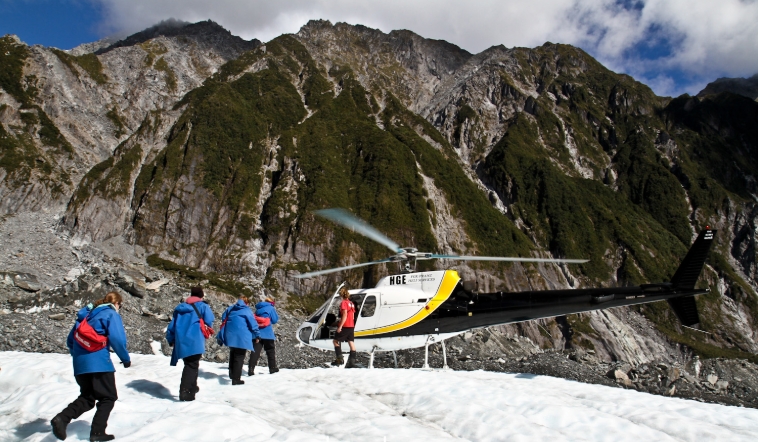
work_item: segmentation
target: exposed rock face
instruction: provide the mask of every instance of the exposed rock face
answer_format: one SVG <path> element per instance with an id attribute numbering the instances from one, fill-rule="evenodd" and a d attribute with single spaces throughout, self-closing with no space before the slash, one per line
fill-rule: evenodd
<path id="1" fill-rule="evenodd" d="M 418 113 L 439 93 L 443 82 L 457 76 L 460 68 L 472 57 L 470 53 L 445 41 L 425 39 L 410 31 L 393 31 L 388 34 L 362 26 L 354 26 L 343 23 L 332 24 L 325 20 L 310 21 L 295 35 L 309 50 L 315 60 L 328 71 L 334 66 L 348 65 L 356 72 L 358 80 L 370 90 L 370 86 L 376 86 L 394 94 L 411 110 Z"/>
<path id="2" fill-rule="evenodd" d="M 259 45 L 257 40 L 248 42 L 233 36 L 213 22 L 205 22 L 182 27 L 176 23 L 164 23 L 94 53 L 85 50 L 96 49 L 97 45 L 79 47 L 70 54 L 56 49 L 37 46 L 29 48 L 16 40 L 5 44 L 19 46 L 23 52 L 23 75 L 17 79 L 19 93 L 26 99 L 21 100 L 12 93 L 0 93 L 0 119 L 9 137 L 22 137 L 22 122 L 34 125 L 32 117 L 23 118 L 24 114 L 44 112 L 64 144 L 72 147 L 67 155 L 38 159 L 43 165 L 49 161 L 63 178 L 56 178 L 53 186 L 47 177 L 34 174 L 23 184 L 12 178 L 12 171 L 5 167 L 0 167 L 0 213 L 12 213 L 23 210 L 38 210 L 53 203 L 65 203 L 70 197 L 72 187 L 95 165 L 110 158 L 118 144 L 138 130 L 146 120 L 159 121 L 171 127 L 171 110 L 181 97 L 198 86 L 224 63 Z M 29 139 L 38 149 L 50 155 L 44 135 Z M 38 114 L 37 120 L 42 119 L 44 129 L 45 117 Z M 123 229 L 123 223 L 117 223 L 118 229 Z"/>
<path id="3" fill-rule="evenodd" d="M 685 363 L 692 355 L 686 344 L 705 352 L 727 347 L 745 352 L 758 351 L 756 251 L 758 104 L 730 94 L 664 99 L 630 77 L 610 72 L 578 48 L 548 43 L 533 49 L 496 46 L 474 56 L 446 42 L 425 39 L 408 31 L 381 32 L 361 26 L 311 21 L 296 34 L 282 36 L 262 46 L 257 41 L 245 42 L 212 23 L 164 23 L 118 42 L 99 42 L 67 53 L 39 47 L 27 48 L 9 37 L 2 44 L 18 52 L 23 72 L 0 93 L 0 141 L 13 146 L 13 152 L 33 151 L 18 168 L 0 167 L 0 212 L 13 213 L 67 202 L 64 225 L 76 245 L 125 239 L 163 261 L 230 276 L 252 288 L 265 287 L 283 297 L 330 292 L 339 278 L 355 286 L 369 286 L 396 268 L 376 267 L 305 281 L 292 279 L 296 273 L 384 258 L 388 252 L 370 241 L 313 217 L 313 210 L 334 206 L 348 208 L 403 245 L 447 253 L 591 258 L 582 266 L 422 263 L 420 269 L 451 267 L 484 291 L 626 285 L 669 280 L 697 231 L 707 224 L 718 228 L 717 246 L 703 280 L 714 290 L 699 300 L 705 334 L 681 329 L 668 307 L 621 309 L 506 326 L 496 332 L 528 337 L 535 347 L 593 351 L 593 358 L 608 361 Z M 122 276 L 113 285 L 148 300 L 147 281 Z M 481 347 L 504 354 L 531 356 L 535 349 L 525 344 L 515 349 L 498 339 Z"/>

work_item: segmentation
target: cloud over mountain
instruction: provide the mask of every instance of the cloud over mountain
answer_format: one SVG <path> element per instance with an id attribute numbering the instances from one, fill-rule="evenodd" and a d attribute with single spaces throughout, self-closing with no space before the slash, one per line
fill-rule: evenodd
<path id="1" fill-rule="evenodd" d="M 134 32 L 171 17 L 192 22 L 210 18 L 240 36 L 266 41 L 283 33 L 295 32 L 310 19 L 318 18 L 364 25 L 384 30 L 408 29 L 429 38 L 444 39 L 475 53 L 494 45 L 534 47 L 548 41 L 572 44 L 582 47 L 612 69 L 630 74 L 652 86 L 658 94 L 670 95 L 685 92 L 695 93 L 709 81 L 721 76 L 748 76 L 758 71 L 758 2 L 751 0 L 725 0 L 718 2 L 703 0 L 536 0 L 528 3 L 515 1 L 505 2 L 486 0 L 466 3 L 450 0 L 359 2 L 347 0 L 284 0 L 277 2 L 234 0 L 205 1 L 135 0 L 127 3 L 114 0 L 93 0 L 102 3 L 105 16 L 102 26 L 105 32 Z"/>

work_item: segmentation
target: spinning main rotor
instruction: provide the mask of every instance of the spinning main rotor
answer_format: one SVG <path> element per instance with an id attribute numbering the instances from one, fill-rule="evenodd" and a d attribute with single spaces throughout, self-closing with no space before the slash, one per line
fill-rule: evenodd
<path id="1" fill-rule="evenodd" d="M 538 263 L 584 263 L 590 261 L 582 259 L 556 259 L 508 257 L 474 256 L 446 255 L 423 252 L 419 252 L 416 248 L 409 247 L 405 248 L 400 246 L 364 221 L 344 210 L 335 208 L 321 210 L 314 212 L 318 215 L 375 241 L 387 247 L 395 254 L 385 259 L 296 275 L 295 278 L 307 278 L 372 265 L 392 262 L 413 261 L 435 259 L 443 259 L 477 261 L 533 262 Z M 413 270 L 407 262 L 404 269 L 409 272 Z"/>

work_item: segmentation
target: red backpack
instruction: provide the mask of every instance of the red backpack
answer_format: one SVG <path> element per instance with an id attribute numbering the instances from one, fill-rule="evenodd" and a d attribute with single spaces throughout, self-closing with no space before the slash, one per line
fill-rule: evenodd
<path id="1" fill-rule="evenodd" d="M 81 347 L 90 352 L 99 351 L 107 346 L 107 337 L 97 333 L 87 320 L 89 315 L 88 314 L 77 326 L 74 333 L 74 338 Z"/>
<path id="2" fill-rule="evenodd" d="M 265 317 L 261 317 L 254 314 L 254 317 L 257 323 L 259 328 L 264 328 L 270 325 L 271 321 L 270 318 Z M 223 321 L 220 328 L 219 333 L 222 331 L 228 319 L 228 315 Z"/>
<path id="3" fill-rule="evenodd" d="M 221 325 L 219 329 L 219 334 L 217 337 L 217 343 L 220 345 L 225 345 L 224 340 L 225 335 L 224 328 L 228 320 L 230 311 L 232 306 L 230 306 L 227 310 L 223 316 L 224 318 Z M 262 317 L 253 314 L 259 328 L 261 328 L 269 326 L 271 322 L 270 318 Z"/>
<path id="4" fill-rule="evenodd" d="M 215 333 L 212 327 L 206 325 L 196 306 L 194 304 L 190 304 L 196 312 L 198 316 L 200 319 L 200 328 L 203 335 L 205 339 L 207 339 Z"/>
<path id="5" fill-rule="evenodd" d="M 269 326 L 271 322 L 270 318 L 266 317 L 261 317 L 254 314 L 254 318 L 255 318 L 259 328 L 264 328 Z"/>

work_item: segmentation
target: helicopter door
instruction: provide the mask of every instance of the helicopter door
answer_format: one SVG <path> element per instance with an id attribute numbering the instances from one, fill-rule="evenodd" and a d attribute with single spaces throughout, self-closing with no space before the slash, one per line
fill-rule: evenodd
<path id="1" fill-rule="evenodd" d="M 339 313 L 340 297 L 336 296 L 332 298 L 320 319 L 319 324 L 315 329 L 311 339 L 318 340 L 333 339 L 333 330 L 337 327 L 333 324 L 339 319 Z"/>
<path id="2" fill-rule="evenodd" d="M 358 332 L 376 328 L 379 315 L 377 311 L 377 300 L 378 294 L 367 294 L 364 299 L 356 319 L 355 331 Z"/>
<path id="3" fill-rule="evenodd" d="M 339 315 L 338 309 L 340 304 L 337 300 L 340 299 L 339 291 L 344 284 L 343 282 L 337 289 L 330 300 L 329 300 L 318 310 L 322 313 L 314 330 L 310 338 L 312 340 L 329 339 L 329 328 L 336 320 Z M 336 311 L 336 317 L 335 314 L 335 309 Z"/>

